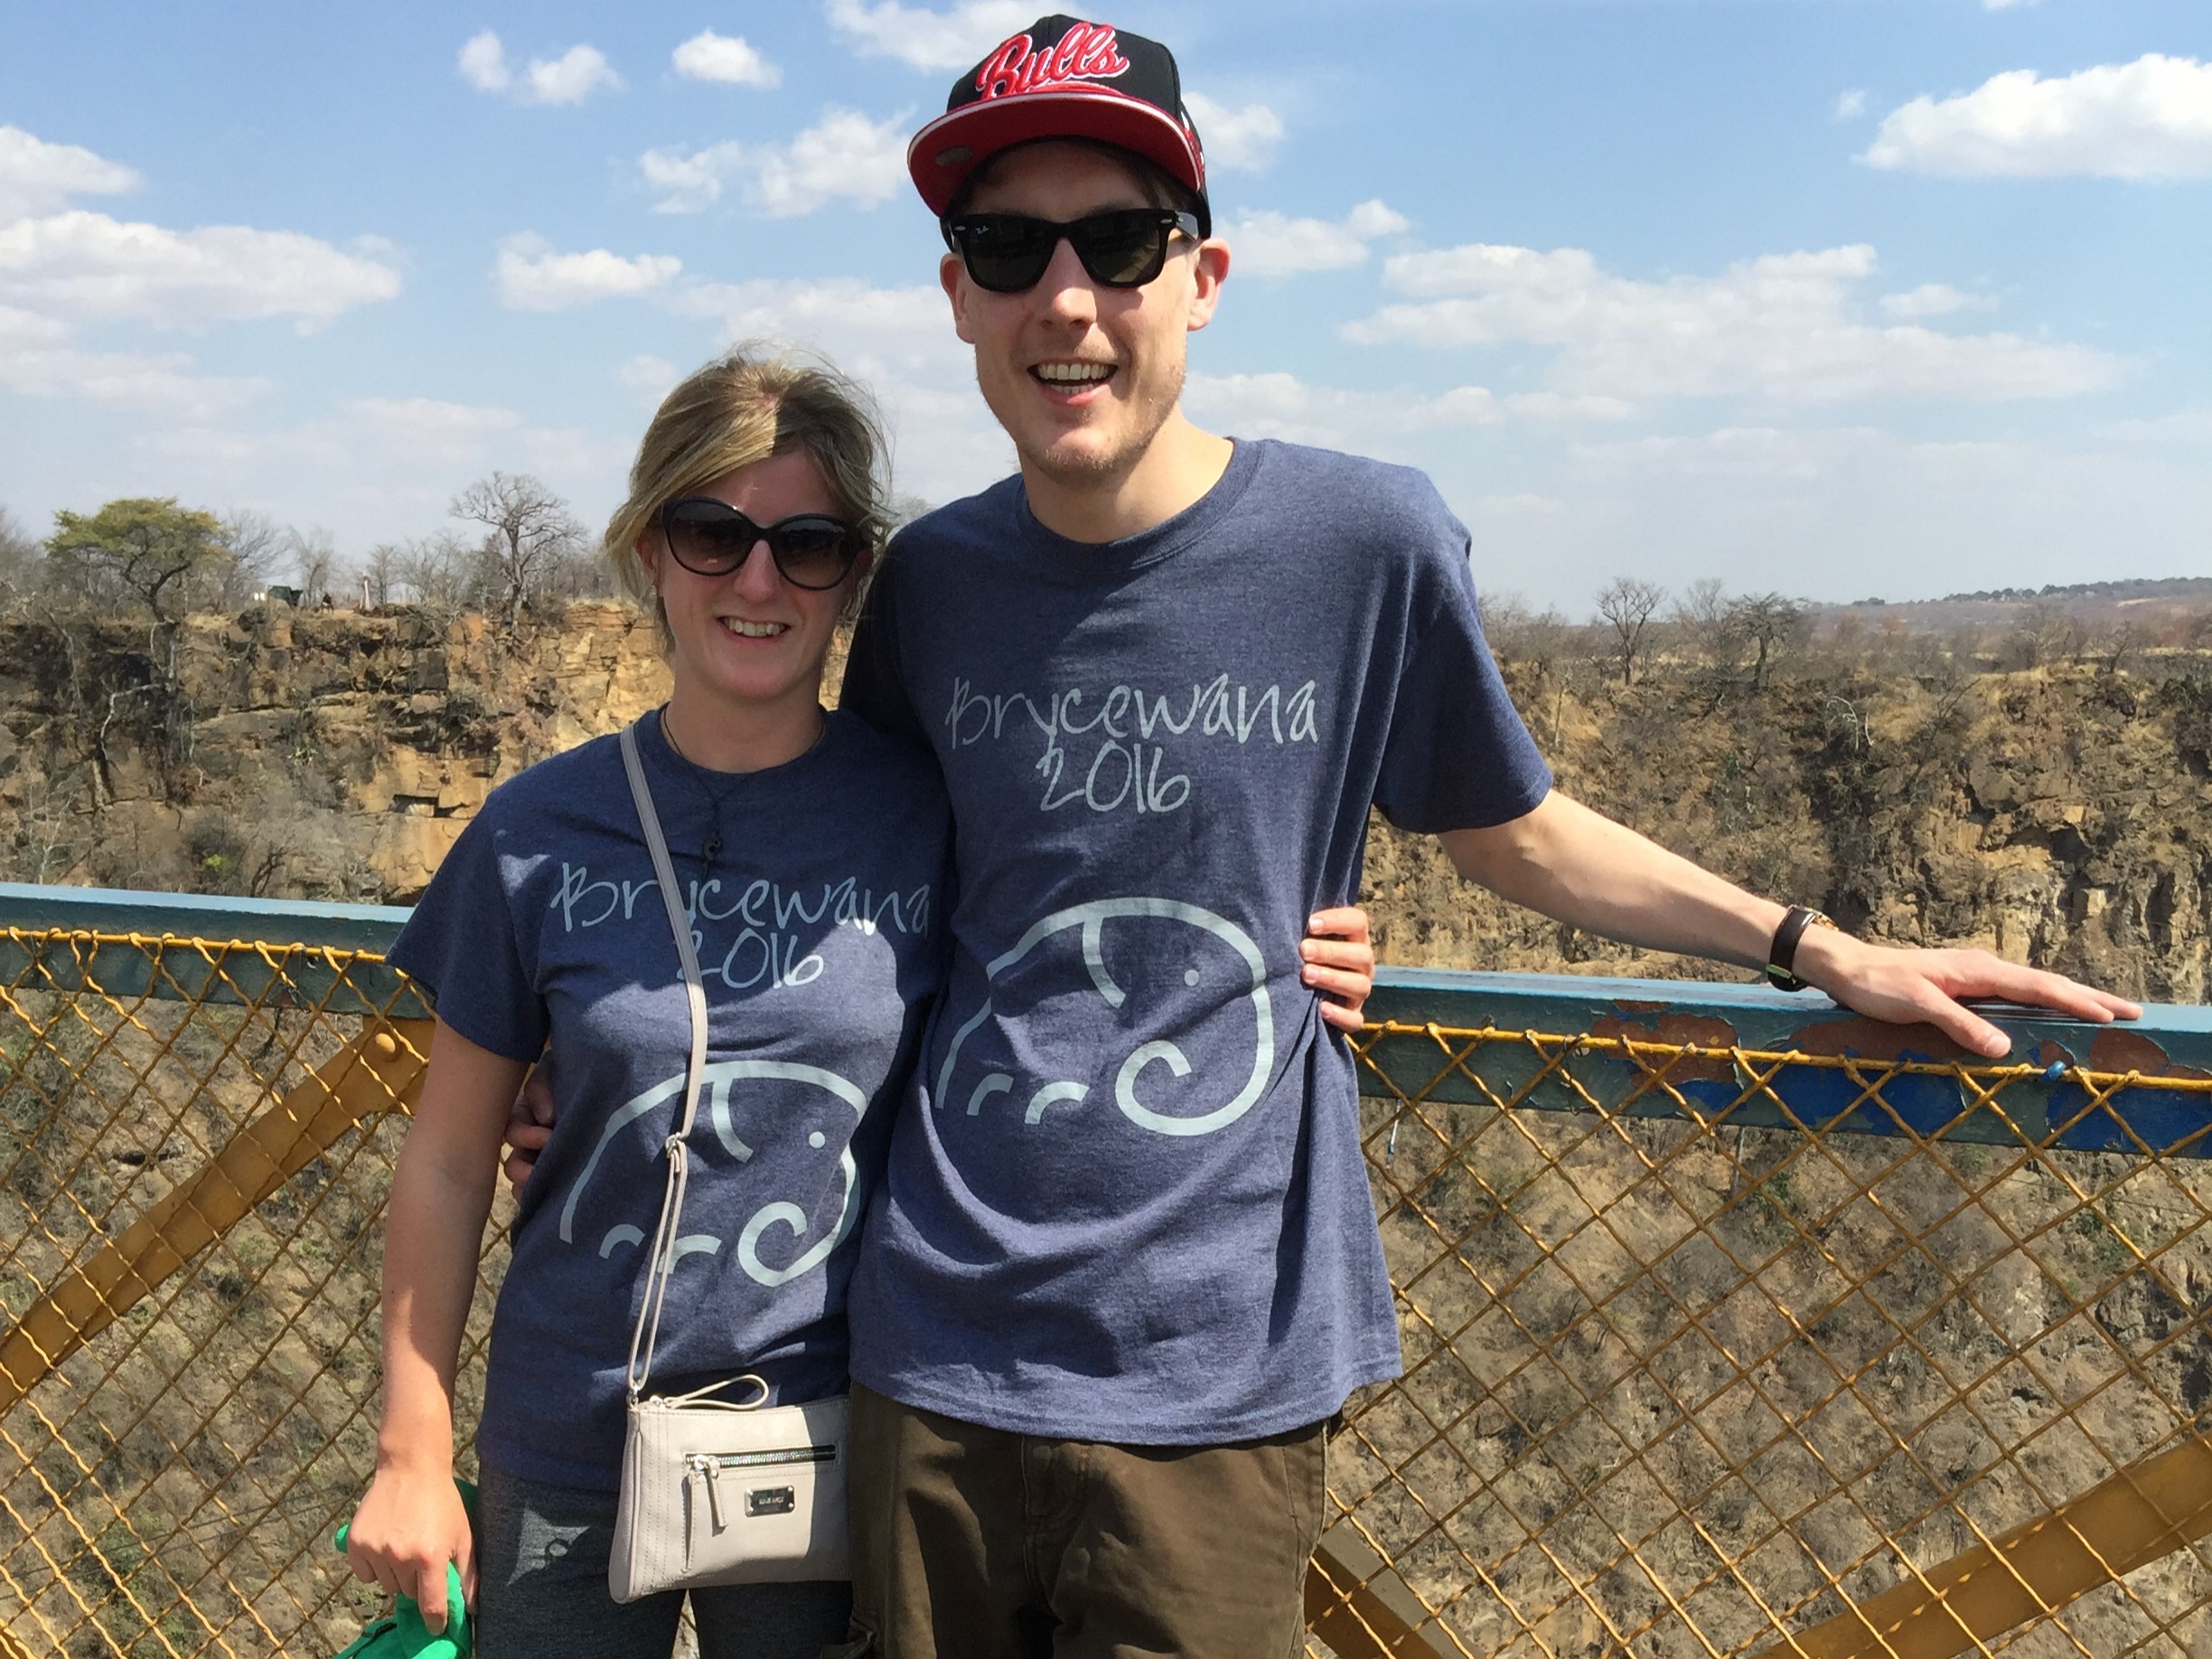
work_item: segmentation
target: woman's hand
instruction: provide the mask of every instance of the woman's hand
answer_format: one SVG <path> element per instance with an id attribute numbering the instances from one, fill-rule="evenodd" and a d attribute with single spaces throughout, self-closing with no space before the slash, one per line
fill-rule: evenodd
<path id="1" fill-rule="evenodd" d="M 448 1617 L 447 1563 L 459 1569 L 465 1604 L 474 1607 L 477 1584 L 470 1522 L 449 1468 L 424 1466 L 381 1466 L 347 1531 L 346 1557 L 357 1579 L 377 1582 L 387 1593 L 409 1595 L 417 1602 L 426 1628 L 435 1635 L 444 1632 Z"/>
<path id="2" fill-rule="evenodd" d="M 556 1114 L 552 1086 L 541 1064 L 530 1071 L 511 1106 L 503 1136 L 507 1153 L 502 1165 L 513 1194 L 519 1197 L 542 1148 L 548 1141 Z"/>
<path id="3" fill-rule="evenodd" d="M 1370 941 L 1369 918 L 1363 908 L 1344 906 L 1318 911 L 1309 918 L 1308 935 L 1301 945 L 1303 983 L 1321 993 L 1320 1014 L 1326 1024 L 1342 1031 L 1355 1031 L 1362 1026 L 1364 1003 L 1373 989 L 1375 960 Z"/>

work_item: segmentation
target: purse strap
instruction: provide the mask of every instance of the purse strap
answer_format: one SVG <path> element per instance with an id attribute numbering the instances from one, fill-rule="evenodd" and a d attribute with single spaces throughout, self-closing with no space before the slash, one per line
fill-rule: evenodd
<path id="1" fill-rule="evenodd" d="M 682 1114 L 674 1132 L 663 1142 L 668 1166 L 661 1211 L 648 1259 L 649 1277 L 633 1336 L 625 1373 L 629 1399 L 635 1403 L 649 1379 L 662 1307 L 674 1263 L 674 1252 L 689 1176 L 688 1138 L 694 1125 L 706 1058 L 708 1022 L 704 989 L 689 917 L 638 751 L 635 722 L 619 734 L 623 763 L 676 945 L 689 1006 L 690 1036 Z"/>

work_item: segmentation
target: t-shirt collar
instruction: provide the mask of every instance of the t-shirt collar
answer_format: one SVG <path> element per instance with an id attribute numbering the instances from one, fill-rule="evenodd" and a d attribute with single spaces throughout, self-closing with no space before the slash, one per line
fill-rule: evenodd
<path id="1" fill-rule="evenodd" d="M 1105 543 L 1084 542 L 1062 536 L 1039 522 L 1031 508 L 1026 487 L 1017 475 L 1010 498 L 1012 540 L 1038 573 L 1048 578 L 1063 571 L 1070 581 L 1089 581 L 1137 569 L 1169 558 L 1213 530 L 1237 504 L 1259 468 L 1263 445 L 1234 439 L 1229 466 L 1206 493 L 1180 512 L 1137 534 Z"/>

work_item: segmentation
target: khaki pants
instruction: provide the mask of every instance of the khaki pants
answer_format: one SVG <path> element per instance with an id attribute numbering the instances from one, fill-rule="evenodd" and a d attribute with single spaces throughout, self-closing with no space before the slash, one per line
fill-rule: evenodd
<path id="1" fill-rule="evenodd" d="M 1251 1441 L 1205 1447 L 1146 1447 L 1033 1437 L 980 1427 L 902 1405 L 855 1384 L 851 1410 L 851 1521 L 855 1621 L 851 1645 L 830 1653 L 899 1659 L 1284 1659 L 1302 1654 L 1304 1576 L 1324 1518 L 1326 1438 L 1322 1423 Z"/>

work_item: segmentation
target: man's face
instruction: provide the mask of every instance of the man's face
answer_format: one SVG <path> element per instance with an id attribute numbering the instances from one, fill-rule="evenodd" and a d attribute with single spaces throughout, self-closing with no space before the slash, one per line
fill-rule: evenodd
<path id="1" fill-rule="evenodd" d="M 1064 239 L 1037 285 L 1019 294 L 996 294 L 974 285 L 957 254 L 946 256 L 940 269 L 961 339 L 974 347 L 979 387 L 1027 469 L 1074 489 L 1126 476 L 1176 407 L 1184 379 L 1187 333 L 1209 321 L 1227 263 L 1225 247 L 1176 237 L 1159 276 L 1139 288 L 1116 288 L 1094 283 Z M 1103 210 L 1153 206 L 1137 173 L 1111 155 L 1083 145 L 1040 142 L 1005 155 L 970 204 L 974 211 L 1022 213 L 1064 223 Z"/>

